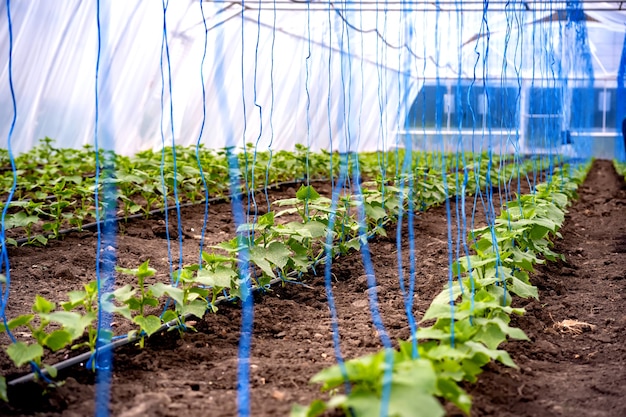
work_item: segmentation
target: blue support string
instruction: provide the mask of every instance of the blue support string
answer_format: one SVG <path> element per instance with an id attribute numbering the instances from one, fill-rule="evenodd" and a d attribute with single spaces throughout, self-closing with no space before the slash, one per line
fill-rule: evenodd
<path id="1" fill-rule="evenodd" d="M 275 134 L 274 127 L 274 112 L 275 100 L 274 77 L 274 57 L 276 33 L 276 21 L 277 17 L 275 8 L 276 4 L 276 0 L 273 0 L 274 9 L 273 12 L 272 38 L 271 45 L 270 70 L 270 80 L 271 92 L 269 116 L 270 139 L 267 148 L 269 154 L 265 172 L 264 194 L 266 199 L 268 213 L 272 209 L 268 192 L 269 175 L 272 162 L 273 152 L 272 148 Z M 306 161 L 307 169 L 307 186 L 308 184 L 308 164 L 308 152 L 307 154 L 307 163 Z"/>
<path id="2" fill-rule="evenodd" d="M 163 29 L 161 61 L 161 79 L 162 83 L 161 96 L 161 108 L 162 116 L 161 120 L 163 121 L 164 84 L 165 80 L 163 57 L 163 52 L 165 53 L 167 69 L 167 85 L 169 97 L 169 109 L 170 127 L 173 173 L 173 185 L 174 203 L 176 208 L 177 232 L 179 252 L 178 269 L 182 271 L 183 265 L 183 246 L 182 242 L 183 236 L 182 229 L 183 231 L 179 197 L 178 198 L 177 162 L 175 138 L 173 95 L 171 61 L 169 49 L 169 43 L 167 31 L 167 9 L 169 5 L 169 0 L 162 0 L 163 12 Z M 170 264 L 170 272 L 173 273 L 172 257 L 170 252 L 169 217 L 169 212 L 167 209 L 167 193 L 164 193 L 165 212 L 164 212 L 166 236 L 168 243 L 168 256 Z M 163 148 L 162 155 L 162 164 L 164 164 L 165 148 L 165 133 L 161 130 Z M 165 188 L 163 173 L 164 174 L 162 165 L 162 186 Z M 179 275 L 178 275 L 173 285 L 178 286 Z"/>
<path id="3" fill-rule="evenodd" d="M 340 345 L 339 322 L 332 287 L 332 263 L 334 255 L 334 232 L 339 196 L 342 186 L 338 185 L 333 187 L 327 230 L 324 248 L 324 282 L 327 301 L 331 317 L 331 323 L 333 344 L 335 359 L 340 369 L 342 376 L 346 382 L 345 387 L 346 393 L 350 393 L 351 387 L 347 376 L 347 372 Z M 347 172 L 347 167 L 341 163 L 337 183 L 343 185 Z"/>
<path id="4" fill-rule="evenodd" d="M 160 60 L 161 89 L 160 94 L 160 123 L 161 149 L 160 176 L 164 207 L 164 217 L 168 259 L 170 280 L 173 285 L 177 284 L 178 280 L 174 278 L 173 261 L 171 250 L 171 242 L 169 230 L 169 220 L 168 197 L 167 186 L 165 180 L 165 154 L 167 146 L 166 144 L 164 127 L 165 119 L 165 85 L 164 62 L 163 57 L 166 52 L 166 46 L 167 36 L 166 29 L 167 5 L 169 1 L 162 0 L 163 12 L 163 26 L 161 47 Z M 172 118 L 171 123 L 174 123 Z M 167 307 L 166 304 L 164 311 Z"/>
<path id="5" fill-rule="evenodd" d="M 96 350 L 87 365 L 96 367 L 96 395 L 95 416 L 100 417 L 109 416 L 110 388 L 112 372 L 112 352 L 108 349 L 100 349 L 111 342 L 112 334 L 111 326 L 112 314 L 104 309 L 104 302 L 114 288 L 116 256 L 116 231 L 117 192 L 114 180 L 114 140 L 112 131 L 113 121 L 113 112 L 108 110 L 102 124 L 100 118 L 101 105 L 111 106 L 110 54 L 108 53 L 109 29 L 109 9 L 101 6 L 101 1 L 96 1 L 96 15 L 98 34 L 98 49 L 95 78 L 95 101 L 94 146 L 96 159 L 94 196 L 96 220 L 101 219 L 100 202 L 102 202 L 103 222 L 97 222 L 96 264 L 95 268 L 98 293 L 98 319 L 96 341 Z M 103 61 L 109 66 L 103 75 L 101 70 Z M 102 184 L 102 201 L 99 190 L 100 184 Z"/>
<path id="6" fill-rule="evenodd" d="M 238 416 L 243 417 L 250 417 L 250 359 L 254 318 L 254 309 L 253 298 L 251 294 L 251 282 L 248 245 L 250 241 L 250 234 L 245 232 L 237 232 L 237 239 L 239 248 L 237 265 L 238 265 L 240 285 L 240 293 L 242 304 L 240 339 L 238 349 L 237 380 L 237 400 Z M 229 124 L 226 132 L 228 145 L 227 152 L 231 197 L 231 205 L 236 229 L 245 222 L 247 213 L 244 213 L 243 204 L 240 191 L 242 186 L 242 181 L 238 158 L 235 152 L 235 141 L 234 132 Z M 247 112 L 245 92 L 245 70 L 243 65 L 245 54 L 245 26 L 244 7 L 241 9 L 241 73 L 243 117 L 243 152 L 245 164 L 245 172 L 248 172 L 247 162 L 248 158 L 245 140 L 247 132 Z M 224 69 L 221 60 L 224 55 L 224 41 L 218 37 L 216 51 L 216 56 L 220 61 L 215 73 L 216 85 L 220 85 L 218 96 L 220 103 L 227 103 L 224 79 Z M 224 120 L 229 122 L 230 113 L 227 104 L 223 108 Z M 247 175 L 244 179 L 246 192 L 248 191 Z"/>
<path id="7" fill-rule="evenodd" d="M 203 23 L 204 32 L 203 52 L 200 69 L 200 76 L 202 91 L 202 109 L 203 109 L 201 125 L 196 144 L 196 159 L 202 182 L 204 189 L 204 215 L 199 246 L 199 259 L 198 264 L 201 269 L 203 267 L 202 256 L 207 226 L 209 209 L 209 192 L 207 182 L 204 173 L 200 156 L 200 151 L 201 141 L 206 121 L 206 89 L 204 75 L 204 66 L 207 52 L 208 40 L 208 33 L 209 29 L 207 25 L 206 18 L 203 6 L 203 0 L 198 0 Z"/>
<path id="8" fill-rule="evenodd" d="M 360 251 L 367 279 L 369 304 L 372 321 L 385 350 L 385 370 L 383 378 L 381 401 L 379 416 L 384 417 L 388 415 L 388 410 L 391 393 L 391 387 L 393 367 L 393 352 L 391 340 L 384 326 L 378 305 L 377 285 L 374 267 L 371 257 L 371 253 L 367 237 L 367 229 L 364 200 L 359 180 L 358 179 L 359 173 L 358 162 L 356 162 L 353 171 L 353 180 L 354 198 L 357 203 L 356 208 L 359 227 Z M 358 161 L 357 155 L 353 154 L 354 159 Z"/>
<path id="9" fill-rule="evenodd" d="M 239 298 L 242 304 L 240 337 L 238 349 L 237 380 L 237 405 L 238 415 L 242 417 L 250 416 L 250 360 L 254 318 L 254 302 L 251 290 L 251 282 L 249 256 L 249 235 L 245 232 L 237 232 L 236 236 L 238 245 L 237 258 L 237 266 L 239 277 Z M 217 25 L 211 28 L 216 30 L 215 41 L 215 67 L 212 83 L 216 88 L 217 101 L 222 104 L 220 108 L 220 115 L 224 129 L 223 134 L 226 139 L 226 156 L 228 168 L 229 191 L 231 196 L 231 207 L 236 231 L 245 222 L 246 212 L 243 207 L 242 194 L 242 186 L 244 181 L 239 163 L 239 158 L 235 148 L 235 139 L 227 95 L 224 64 L 223 60 L 225 43 L 224 32 L 221 25 Z M 244 139 L 247 127 L 245 116 L 245 95 L 242 96 L 244 111 Z M 241 13 L 242 35 L 241 39 L 243 43 L 244 23 L 243 9 Z M 243 88 L 244 78 L 244 69 L 242 64 L 241 79 Z M 235 297 L 227 297 L 229 301 Z"/>
<path id="10" fill-rule="evenodd" d="M 7 149 L 12 172 L 12 184 L 2 211 L 0 222 L 0 243 L 1 247 L 0 262 L 0 273 L 4 273 L 4 287 L 2 293 L 2 298 L 0 304 L 0 313 L 6 332 L 12 343 L 18 342 L 8 326 L 6 314 L 6 308 L 9 298 L 11 281 L 10 266 L 8 254 L 5 219 L 17 186 L 17 172 L 13 153 L 12 144 L 13 135 L 17 119 L 17 103 L 13 81 L 13 24 L 11 14 L 11 4 L 10 0 L 6 0 L 7 25 L 9 41 L 8 68 L 8 77 L 11 100 L 11 104 L 13 113 L 7 139 Z M 31 367 L 34 371 L 38 369 L 37 365 L 31 361 Z"/>

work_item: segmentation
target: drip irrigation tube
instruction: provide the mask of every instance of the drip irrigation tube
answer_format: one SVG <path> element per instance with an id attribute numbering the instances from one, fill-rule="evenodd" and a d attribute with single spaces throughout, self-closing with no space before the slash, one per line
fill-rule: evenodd
<path id="1" fill-rule="evenodd" d="M 45 239 L 53 239 L 57 236 L 89 230 L 97 228 L 98 224 L 103 225 L 110 222 L 117 223 L 124 221 L 165 213 L 166 208 L 158 208 L 145 213 L 135 214 L 123 217 L 117 217 L 112 219 L 89 223 L 82 226 L 81 228 L 75 227 L 60 230 L 57 235 L 51 234 L 47 235 Z M 283 186 L 296 185 L 306 182 L 303 178 L 298 180 L 286 181 L 273 184 L 266 189 L 273 190 Z M 232 195 L 225 195 L 227 196 L 215 197 L 208 199 L 209 203 L 214 203 L 226 201 L 232 197 Z M 205 204 L 207 200 L 202 201 L 179 204 L 178 207 L 181 208 L 191 207 L 197 205 Z M 33 241 L 36 237 L 32 236 L 29 238 L 20 238 L 15 240 L 18 246 L 19 245 Z M 321 178 L 317 179 L 310 179 L 309 182 L 325 182 L 329 180 L 328 178 Z M 175 210 L 177 206 L 175 205 L 168 206 L 167 212 Z M 241 193 L 238 195 L 242 196 L 246 193 Z M 259 189 L 254 192 L 264 191 Z"/>
<path id="2" fill-rule="evenodd" d="M 57 372 L 75 365 L 88 361 L 96 352 L 89 351 L 84 353 L 60 362 L 52 366 Z M 116 349 L 129 343 L 136 342 L 142 337 L 139 333 L 132 336 L 117 340 L 99 348 L 98 351 L 103 352 Z M 165 323 L 156 331 L 152 335 L 156 335 L 175 327 L 182 321 L 183 323 L 193 315 L 187 314 L 178 318 Z M 32 372 L 7 382 L 7 386 L 14 386 L 35 380 L 38 374 L 36 372 Z M 270 287 L 280 282 L 293 282 L 280 277 L 271 280 L 268 285 Z M 214 305 L 219 305 L 232 299 L 222 296 L 215 301 Z M 311 265 L 311 268 L 314 272 L 317 265 L 324 263 L 324 259 L 320 259 Z M 298 275 L 301 271 L 292 271 L 285 276 L 292 278 Z M 48 372 L 45 368 L 40 370 L 40 373 L 46 376 L 50 376 Z M 266 287 L 257 287 L 252 289 L 253 294 Z M 368 239 L 373 237 L 375 234 L 373 231 L 368 234 Z"/>
<path id="3" fill-rule="evenodd" d="M 92 352 L 90 351 L 62 361 L 50 366 L 58 371 L 86 362 L 94 355 L 98 352 L 104 352 L 115 349 L 130 343 L 138 341 L 142 336 L 139 334 L 133 334 L 135 335 L 114 341 L 97 349 L 97 351 Z M 187 314 L 176 319 L 164 323 L 153 335 L 157 335 L 172 328 L 177 327 L 180 322 L 184 322 L 193 316 L 191 314 Z M 7 382 L 7 385 L 14 386 L 32 381 L 36 379 L 38 373 L 33 372 Z M 215 301 L 214 305 L 218 305 L 231 299 L 222 296 Z M 269 282 L 269 286 L 285 281 L 283 278 L 275 278 Z M 41 369 L 40 373 L 46 376 L 50 376 L 46 369 Z M 251 291 L 256 292 L 265 287 L 256 287 Z"/>

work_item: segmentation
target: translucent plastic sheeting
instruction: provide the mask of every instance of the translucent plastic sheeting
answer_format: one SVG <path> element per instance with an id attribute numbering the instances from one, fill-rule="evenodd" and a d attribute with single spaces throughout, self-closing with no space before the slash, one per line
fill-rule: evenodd
<path id="1" fill-rule="evenodd" d="M 321 149 L 367 151 L 404 145 L 397 133 L 405 128 L 407 114 L 423 85 L 437 78 L 480 80 L 488 78 L 506 80 L 554 78 L 550 64 L 562 56 L 565 24 L 558 12 L 566 7 L 558 2 L 494 2 L 485 10 L 471 2 L 398 2 L 310 2 L 247 2 L 245 12 L 239 2 L 203 2 L 209 30 L 206 64 L 201 68 L 204 39 L 204 27 L 198 1 L 180 0 L 168 4 L 167 23 L 172 76 L 173 129 L 176 144 L 187 145 L 196 143 L 202 120 L 201 75 L 206 82 L 207 126 L 200 140 L 206 147 L 219 148 L 254 143 L 260 149 L 292 149 L 297 142 L 315 151 Z M 45 135 L 56 139 L 58 146 L 77 147 L 93 142 L 96 41 L 95 8 L 91 2 L 68 0 L 60 4 L 39 0 L 12 3 L 14 46 L 13 64 L 18 114 L 13 140 L 14 152 L 27 151 Z M 103 64 L 103 75 L 110 79 L 111 102 L 107 109 L 117 151 L 124 154 L 162 146 L 161 131 L 166 132 L 165 143 L 171 143 L 169 112 L 160 109 L 170 98 L 167 89 L 162 92 L 161 70 L 163 27 L 162 3 L 131 0 L 103 3 L 111 15 L 107 42 L 113 58 Z M 623 38 L 620 33 L 624 12 L 602 10 L 603 4 L 594 1 L 587 13 L 599 22 L 588 24 L 595 77 L 615 82 Z M 0 146 L 5 147 L 11 112 L 7 79 L 7 31 L 0 30 Z M 0 27 L 6 27 L 5 3 L 0 4 Z"/>
<path id="2" fill-rule="evenodd" d="M 208 147 L 241 146 L 249 141 L 265 148 L 271 143 L 273 149 L 292 148 L 295 143 L 307 144 L 307 137 L 315 137 L 310 149 L 329 149 L 332 139 L 335 149 L 372 149 L 389 146 L 379 141 L 387 130 L 398 125 L 403 114 L 398 108 L 406 98 L 415 95 L 418 85 L 401 74 L 397 48 L 391 53 L 383 42 L 366 42 L 358 30 L 351 30 L 339 15 L 327 13 L 309 14 L 302 5 L 298 11 L 241 11 L 240 5 L 225 3 L 204 3 L 210 32 L 206 66 L 201 67 L 204 32 L 198 1 L 177 1 L 170 4 L 167 14 L 168 32 L 173 83 L 174 130 L 177 144 L 186 145 L 196 142 L 202 117 L 201 70 L 207 83 L 207 130 L 201 141 Z M 50 136 L 62 147 L 76 147 L 92 142 L 94 111 L 93 91 L 96 56 L 95 10 L 90 3 L 74 0 L 59 5 L 38 1 L 16 3 L 12 11 L 15 31 L 14 68 L 19 117 L 14 136 L 14 151 L 29 150 L 41 137 Z M 161 112 L 161 52 L 163 13 L 160 2 L 110 2 L 111 25 L 109 43 L 113 52 L 111 62 L 103 63 L 104 71 L 110 79 L 116 150 L 125 154 L 161 146 L 161 117 L 165 118 L 163 131 L 170 132 L 168 115 Z M 377 61 L 363 59 L 352 67 L 346 64 L 348 57 L 378 54 L 392 65 L 388 67 Z M 9 107 L 0 108 L 0 136 L 6 137 L 7 122 L 12 116 Z M 0 98 L 8 98 L 7 71 L 3 64 L 0 75 Z M 345 125 L 350 116 L 360 118 L 347 139 Z M 0 36 L 0 55 L 8 56 L 4 30 Z M 223 85 L 212 84 L 217 69 L 225 75 Z M 226 90 L 227 104 L 216 100 L 220 89 Z M 230 110 L 230 117 L 224 119 L 221 110 L 224 106 Z M 221 44 L 222 55 L 216 56 L 216 42 Z M 232 129 L 234 140 L 222 133 Z M 280 28 L 284 26 L 298 30 L 294 33 Z M 162 99 L 167 103 L 169 96 L 166 90 Z M 391 33 L 399 32 L 394 24 Z"/>
<path id="3" fill-rule="evenodd" d="M 479 30 L 483 12 L 440 12 L 434 20 L 432 11 L 411 12 L 375 10 L 339 9 L 315 10 L 303 4 L 276 10 L 252 8 L 243 12 L 239 3 L 204 2 L 209 30 L 208 58 L 202 71 L 207 84 L 207 125 L 212 127 L 201 137 L 205 146 L 215 148 L 252 142 L 263 148 L 271 144 L 273 149 L 293 148 L 295 142 L 309 145 L 312 150 L 330 149 L 357 150 L 387 149 L 396 145 L 397 139 L 393 134 L 403 124 L 406 111 L 417 94 L 423 78 L 445 71 L 453 75 L 457 68 L 455 54 L 437 54 L 438 49 L 453 51 L 463 39 L 457 31 L 463 30 L 469 36 Z M 15 38 L 13 63 L 19 115 L 13 142 L 15 152 L 27 151 L 43 136 L 53 137 L 61 147 L 77 147 L 92 142 L 94 111 L 93 91 L 96 55 L 95 9 L 91 3 L 74 0 L 58 4 L 42 1 L 16 2 L 12 10 Z M 110 10 L 109 46 L 113 53 L 111 61 L 103 63 L 104 74 L 110 79 L 116 150 L 125 154 L 161 146 L 161 117 L 165 119 L 163 131 L 170 132 L 168 114 L 161 115 L 161 52 L 163 12 L 160 2 L 125 1 L 106 3 Z M 204 33 L 198 2 L 189 0 L 171 2 L 166 13 L 173 83 L 174 132 L 177 144 L 186 145 L 196 142 L 202 117 L 200 72 Z M 12 116 L 9 106 L 0 106 L 0 141 L 5 141 L 8 122 Z M 8 96 L 7 69 L 5 60 L 0 68 L 0 98 L 5 102 Z M 0 33 L 0 56 L 7 56 L 6 30 Z M 222 86 L 211 83 L 219 67 L 225 76 Z M 220 95 L 217 89 L 226 89 L 227 105 L 214 98 Z M 492 12 L 489 17 L 494 21 L 505 19 L 503 12 Z M 221 110 L 226 105 L 231 116 L 224 119 Z M 222 43 L 221 55 L 216 56 L 216 42 Z M 436 36 L 435 25 L 448 28 Z M 235 138 L 227 138 L 223 132 L 230 129 Z M 170 100 L 166 90 L 163 99 Z"/>

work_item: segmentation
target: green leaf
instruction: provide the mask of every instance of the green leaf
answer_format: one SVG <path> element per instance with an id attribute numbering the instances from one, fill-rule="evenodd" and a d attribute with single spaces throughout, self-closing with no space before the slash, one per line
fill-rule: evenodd
<path id="1" fill-rule="evenodd" d="M 5 227 L 8 229 L 16 227 L 27 227 L 32 224 L 37 223 L 40 219 L 35 216 L 29 216 L 24 212 L 20 211 L 12 215 L 7 216 L 5 223 Z"/>
<path id="2" fill-rule="evenodd" d="M 460 361 L 464 359 L 468 358 L 468 352 L 461 350 L 461 346 L 465 345 L 457 345 L 457 347 L 453 347 L 448 344 L 440 344 L 428 350 L 426 354 L 428 358 L 437 360 L 450 359 L 456 361 Z"/>
<path id="3" fill-rule="evenodd" d="M 525 283 L 517 277 L 511 276 L 507 284 L 507 290 L 523 298 L 527 298 L 531 297 L 537 299 L 538 299 L 538 291 L 537 287 Z"/>
<path id="4" fill-rule="evenodd" d="M 514 339 L 519 340 L 529 340 L 526 334 L 521 329 L 514 327 L 510 327 L 507 323 L 503 317 L 492 317 L 488 319 L 479 318 L 475 319 L 477 324 L 484 320 L 488 321 L 490 324 L 498 326 L 503 333 Z M 511 319 L 507 316 L 505 316 L 507 321 Z"/>
<path id="5" fill-rule="evenodd" d="M 149 336 L 158 331 L 161 326 L 161 320 L 156 316 L 152 315 L 144 316 L 135 316 L 133 319 L 134 322 L 140 326 L 141 330 L 145 332 L 147 336 Z"/>
<path id="6" fill-rule="evenodd" d="M 496 324 L 492 323 L 487 319 L 480 327 L 478 331 L 474 336 L 473 340 L 477 342 L 481 342 L 491 349 L 496 349 L 506 338 L 505 333 Z M 476 322 L 478 324 L 478 318 Z"/>
<path id="7" fill-rule="evenodd" d="M 69 311 L 75 308 L 80 305 L 85 301 L 87 297 L 87 293 L 84 291 L 70 291 L 68 294 L 69 301 L 67 302 L 61 303 L 62 308 L 67 311 Z"/>
<path id="8" fill-rule="evenodd" d="M 274 241 L 269 244 L 266 248 L 265 258 L 273 264 L 282 270 L 286 266 L 292 254 L 291 252 L 285 244 L 281 242 Z"/>
<path id="9" fill-rule="evenodd" d="M 105 305 L 105 311 L 118 314 L 127 319 L 132 321 L 132 314 L 131 309 L 128 305 L 120 306 L 116 306 L 110 303 L 109 303 Z"/>
<path id="10" fill-rule="evenodd" d="M 65 176 L 65 180 L 68 182 L 72 182 L 75 184 L 79 184 L 81 183 L 83 179 L 82 176 L 77 175 L 73 175 L 71 176 Z"/>
<path id="11" fill-rule="evenodd" d="M 418 340 L 449 340 L 451 336 L 449 332 L 438 328 L 436 328 L 432 327 L 423 327 L 418 330 L 417 334 Z"/>
<path id="12" fill-rule="evenodd" d="M 78 303 L 84 301 L 87 295 L 86 291 L 70 291 L 68 294 L 68 298 L 71 303 Z"/>
<path id="13" fill-rule="evenodd" d="M 28 345 L 23 342 L 17 342 L 10 345 L 5 349 L 8 355 L 13 361 L 17 367 L 19 367 L 31 361 L 39 362 L 40 359 L 43 355 L 43 347 L 38 344 L 34 344 Z"/>
<path id="14" fill-rule="evenodd" d="M 146 260 L 145 262 L 141 264 L 138 268 L 132 269 L 124 268 L 120 267 L 116 267 L 115 270 L 124 274 L 135 276 L 142 279 L 148 277 L 153 276 L 156 272 L 156 270 L 148 266 L 150 260 Z"/>
<path id="15" fill-rule="evenodd" d="M 451 291 L 449 287 L 444 290 L 434 298 L 430 306 L 424 315 L 422 321 L 434 318 L 445 317 L 449 317 L 451 313 L 450 299 L 455 300 L 461 295 L 461 288 L 458 282 L 455 282 L 452 287 Z"/>
<path id="16" fill-rule="evenodd" d="M 9 330 L 12 330 L 20 326 L 26 325 L 32 321 L 34 317 L 34 315 L 29 314 L 27 315 L 22 315 L 15 318 L 11 320 L 7 323 L 8 325 Z M 0 323 L 0 333 L 7 331 L 3 323 Z"/>
<path id="17" fill-rule="evenodd" d="M 180 288 L 174 287 L 170 285 L 159 282 L 150 286 L 150 290 L 155 297 L 160 297 L 165 294 L 172 298 L 176 303 L 181 305 L 184 304 L 184 291 Z"/>
<path id="18" fill-rule="evenodd" d="M 45 236 L 41 235 L 38 235 L 34 237 L 34 239 L 43 245 L 46 245 L 48 241 L 48 240 Z M 8 242 L 8 239 L 7 240 Z"/>
<path id="19" fill-rule="evenodd" d="M 297 232 L 302 236 L 308 238 L 317 238 L 326 236 L 327 230 L 326 225 L 318 221 L 310 221 L 303 224 L 297 224 Z"/>
<path id="20" fill-rule="evenodd" d="M 8 402 L 7 386 L 6 379 L 3 375 L 0 375 L 0 400 L 3 400 L 4 402 Z"/>
<path id="21" fill-rule="evenodd" d="M 308 186 L 302 185 L 298 191 L 297 190 L 296 197 L 297 199 L 303 201 L 307 200 L 314 201 L 320 198 L 320 194 L 316 192 L 312 186 Z"/>
<path id="22" fill-rule="evenodd" d="M 437 417 L 445 415 L 445 411 L 439 401 L 431 393 L 425 392 L 421 389 L 415 386 L 392 383 L 391 388 L 391 393 L 388 408 L 388 415 L 396 417 Z"/>
<path id="23" fill-rule="evenodd" d="M 483 354 L 487 356 L 492 359 L 498 360 L 505 365 L 513 368 L 517 368 L 517 365 L 513 361 L 507 351 L 502 350 L 490 349 L 480 343 L 469 341 L 465 343 L 465 347 L 470 348 L 472 352 L 479 354 Z"/>
<path id="24" fill-rule="evenodd" d="M 212 253 L 208 253 L 203 251 L 202 254 L 202 258 L 205 263 L 210 265 L 214 264 L 218 264 L 226 262 L 233 262 L 236 260 L 234 257 L 221 255 L 221 254 Z"/>
<path id="25" fill-rule="evenodd" d="M 378 381 L 379 377 L 382 373 L 385 362 L 385 351 L 380 351 L 374 354 L 367 355 L 354 359 L 345 362 L 345 370 L 350 381 L 356 382 L 363 381 Z M 328 390 L 343 385 L 344 381 L 344 375 L 341 368 L 336 365 L 319 372 L 311 378 L 311 383 L 323 383 L 322 390 Z"/>
<path id="26" fill-rule="evenodd" d="M 202 318 L 207 310 L 208 306 L 207 302 L 197 299 L 183 306 L 181 310 L 181 315 L 190 314 L 198 318 Z"/>
<path id="27" fill-rule="evenodd" d="M 170 322 L 174 320 L 179 320 L 179 315 L 173 310 L 167 310 L 162 316 L 161 318 L 163 322 Z"/>
<path id="28" fill-rule="evenodd" d="M 52 351 L 56 351 L 69 345 L 72 341 L 72 336 L 70 332 L 66 330 L 55 330 L 46 337 L 44 341 L 44 345 L 51 349 Z"/>
<path id="29" fill-rule="evenodd" d="M 431 394 L 436 391 L 437 376 L 431 362 L 424 359 L 412 359 L 399 362 L 394 363 L 394 371 L 392 381 L 396 386 L 404 385 L 413 387 L 423 392 Z"/>
<path id="30" fill-rule="evenodd" d="M 347 397 L 344 410 L 350 409 L 353 413 L 353 415 L 361 417 L 379 417 L 381 414 L 381 400 L 369 390 L 358 389 L 358 387 L 353 389 L 351 393 Z"/>
<path id="31" fill-rule="evenodd" d="M 232 280 L 237 278 L 237 274 L 235 270 L 225 267 L 219 266 L 213 271 L 206 269 L 199 270 L 195 278 L 195 282 L 201 285 L 214 288 L 230 288 Z"/>
<path id="32" fill-rule="evenodd" d="M 275 218 L 274 213 L 273 211 L 269 211 L 269 212 L 259 217 L 257 221 L 257 224 L 261 226 L 273 226 L 275 223 L 274 216 Z"/>
<path id="33" fill-rule="evenodd" d="M 33 312 L 46 314 L 50 312 L 55 309 L 55 305 L 54 303 L 47 300 L 39 295 L 36 295 L 34 304 L 33 304 L 32 308 Z"/>
<path id="34" fill-rule="evenodd" d="M 316 399 L 307 407 L 297 404 L 293 406 L 290 413 L 290 417 L 317 417 L 323 414 L 326 410 L 326 405 L 322 400 Z"/>
<path id="35" fill-rule="evenodd" d="M 259 246 L 255 246 L 250 249 L 249 254 L 250 260 L 255 264 L 267 275 L 271 277 L 275 277 L 275 274 L 271 265 L 266 258 L 267 249 L 263 247 Z"/>
<path id="36" fill-rule="evenodd" d="M 43 364 L 43 366 L 45 370 L 51 378 L 56 378 L 58 374 L 58 371 L 56 367 L 45 364 Z"/>
<path id="37" fill-rule="evenodd" d="M 469 416 L 471 407 L 471 399 L 469 395 L 461 388 L 460 388 L 456 382 L 450 379 L 444 378 L 440 378 L 438 381 L 438 388 L 439 392 L 442 397 L 456 405 L 459 409 Z"/>
<path id="38" fill-rule="evenodd" d="M 129 284 L 117 289 L 112 293 L 115 299 L 120 302 L 124 303 L 131 299 L 136 292 L 136 290 L 132 288 L 133 287 Z"/>
<path id="39" fill-rule="evenodd" d="M 56 311 L 43 316 L 41 317 L 60 324 L 68 331 L 71 333 L 72 340 L 82 336 L 82 335 L 86 327 L 90 325 L 96 318 L 95 313 L 92 312 L 82 315 L 78 313 L 69 311 Z"/>
<path id="40" fill-rule="evenodd" d="M 387 217 L 387 211 L 382 207 L 378 205 L 366 204 L 365 205 L 365 212 L 367 216 L 368 217 L 375 221 L 381 220 Z"/>

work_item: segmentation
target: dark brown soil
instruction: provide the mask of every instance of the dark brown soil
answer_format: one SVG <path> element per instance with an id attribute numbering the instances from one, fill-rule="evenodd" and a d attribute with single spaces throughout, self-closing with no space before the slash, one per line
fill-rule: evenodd
<path id="1" fill-rule="evenodd" d="M 566 261 L 539 267 L 532 280 L 539 288 L 540 300 L 526 303 L 527 315 L 517 319 L 517 324 L 531 338 L 531 342 L 508 343 L 505 347 L 519 366 L 519 371 L 493 365 L 481 376 L 478 383 L 470 391 L 474 398 L 474 414 L 494 416 L 626 416 L 626 263 L 626 188 L 623 178 L 617 176 L 611 164 L 606 161 L 597 161 L 579 191 L 580 199 L 570 208 L 562 231 L 563 239 L 557 242 L 556 251 L 565 255 Z M 563 320 L 574 320 L 592 325 L 593 330 L 584 325 L 563 327 Z"/>
<path id="2" fill-rule="evenodd" d="M 624 304 L 626 235 L 626 195 L 623 180 L 617 176 L 608 161 L 597 161 L 580 193 L 582 199 L 572 207 L 556 249 L 567 256 L 567 262 L 539 268 L 533 278 L 541 293 L 540 302 L 517 302 L 529 311 L 516 322 L 533 341 L 509 343 L 506 347 L 522 369 L 516 371 L 491 364 L 476 385 L 467 387 L 474 398 L 474 415 L 514 416 L 575 415 L 602 416 L 626 415 L 626 379 L 625 362 L 626 317 L 622 309 Z M 115 352 L 110 404 L 113 416 L 237 416 L 237 353 L 241 312 L 237 305 L 221 305 L 219 313 L 205 316 L 196 326 L 198 331 L 179 338 L 175 332 L 151 338 L 142 351 L 130 345 Z M 321 395 L 317 386 L 308 385 L 309 378 L 321 369 L 335 363 L 330 316 L 324 286 L 323 270 L 316 276 L 303 277 L 304 284 L 287 284 L 255 297 L 255 318 L 251 373 L 251 416 L 287 416 L 293 403 L 306 403 Z M 12 271 L 11 299 L 7 313 L 10 317 L 27 311 L 36 292 L 54 300 L 93 278 L 95 241 L 92 232 L 69 236 L 42 249 L 30 247 L 17 248 L 10 252 Z M 355 252 L 333 263 L 332 287 L 338 314 L 342 356 L 351 358 L 380 349 L 380 340 L 371 322 L 366 281 L 360 254 Z M 11 405 L 0 405 L 0 415 L 92 416 L 95 402 L 94 377 L 88 370 L 76 367 L 63 374 L 67 383 L 43 396 L 33 383 L 10 390 Z M 416 275 L 414 314 L 419 318 L 447 280 L 448 232 L 445 207 L 437 207 L 419 215 L 415 223 Z M 393 340 L 410 336 L 398 280 L 396 230 L 391 227 L 388 238 L 377 238 L 371 242 L 381 314 L 387 331 Z M 119 238 L 119 265 L 132 268 L 148 258 L 159 273 L 156 279 L 167 280 L 168 262 L 166 240 L 161 237 L 162 221 L 154 220 L 128 222 Z M 193 237 L 202 225 L 202 207 L 184 210 L 183 223 L 186 233 L 183 249 L 185 263 L 197 262 L 199 241 Z M 211 206 L 208 240 L 212 245 L 233 235 L 230 208 L 227 204 Z M 581 333 L 556 325 L 566 319 L 589 323 L 596 327 Z M 409 260 L 407 230 L 403 227 L 400 248 L 406 278 Z M 476 228 L 485 223 L 484 206 L 480 199 L 476 207 Z M 15 373 L 4 354 L 0 354 L 0 373 Z M 452 242 L 456 241 L 456 204 L 452 203 Z M 295 189 L 272 193 L 272 198 L 292 197 Z M 178 246 L 171 246 L 175 264 L 178 260 Z M 473 198 L 466 202 L 466 213 L 472 213 Z M 258 196 L 259 207 L 266 207 L 262 197 Z"/>

